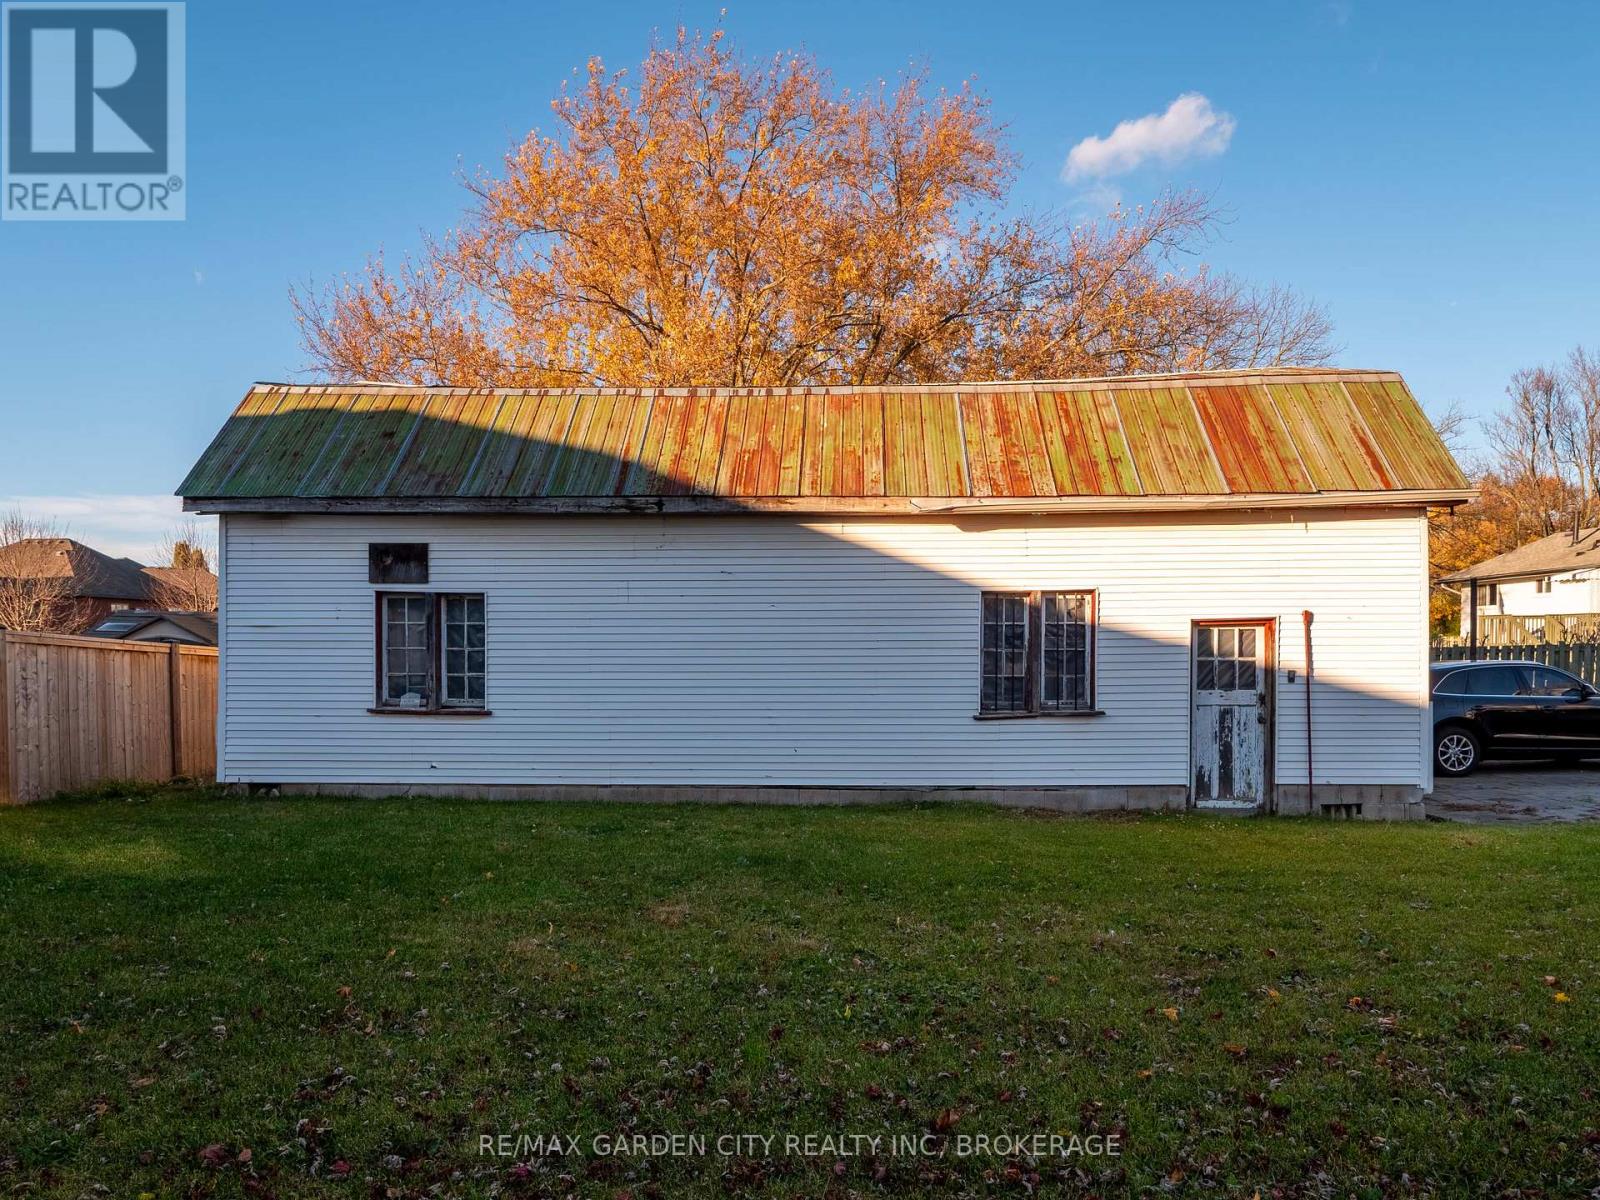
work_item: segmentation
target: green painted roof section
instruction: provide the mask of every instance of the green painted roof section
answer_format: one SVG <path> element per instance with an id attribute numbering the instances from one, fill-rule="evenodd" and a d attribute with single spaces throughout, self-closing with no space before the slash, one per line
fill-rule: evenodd
<path id="1" fill-rule="evenodd" d="M 1174 497 L 1457 490 L 1469 485 L 1398 374 L 1311 368 L 1045 382 L 842 388 L 714 389 L 469 390 L 378 385 L 258 385 L 247 394 L 178 490 L 186 499 L 531 499 L 704 496 L 740 499 Z"/>

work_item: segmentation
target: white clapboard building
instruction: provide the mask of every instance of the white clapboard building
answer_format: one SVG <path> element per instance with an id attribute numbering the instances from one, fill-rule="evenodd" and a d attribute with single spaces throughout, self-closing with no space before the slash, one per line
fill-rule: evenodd
<path id="1" fill-rule="evenodd" d="M 1022 383 L 784 389 L 469 390 L 378 385 L 254 386 L 180 488 L 187 510 L 221 514 L 219 775 L 225 781 L 305 792 L 828 802 L 900 798 L 968 799 L 1069 809 L 1223 807 L 1413 817 L 1432 782 L 1427 660 L 1427 508 L 1469 499 L 1467 484 L 1397 374 L 1307 369 Z"/>

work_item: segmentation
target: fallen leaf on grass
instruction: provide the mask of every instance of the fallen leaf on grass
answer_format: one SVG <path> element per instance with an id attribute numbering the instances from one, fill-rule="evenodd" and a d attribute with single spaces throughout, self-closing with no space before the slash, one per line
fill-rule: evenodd
<path id="1" fill-rule="evenodd" d="M 1177 1008 L 1168 1006 L 1162 1009 L 1161 1012 L 1171 1022 L 1176 1023 L 1179 1018 L 1179 1013 Z"/>
<path id="2" fill-rule="evenodd" d="M 1225 1043 L 1223 1048 L 1229 1054 L 1237 1058 L 1243 1058 L 1247 1056 L 1248 1052 L 1247 1047 L 1241 1044 L 1235 1043 Z"/>
<path id="3" fill-rule="evenodd" d="M 209 1168 L 216 1169 L 225 1164 L 229 1156 L 227 1148 L 218 1142 L 205 1147 L 198 1152 L 197 1157 L 202 1164 Z"/>
<path id="4" fill-rule="evenodd" d="M 1554 992 L 1553 1000 L 1557 1003 L 1568 1003 L 1571 999 L 1569 995 L 1561 991 Z"/>

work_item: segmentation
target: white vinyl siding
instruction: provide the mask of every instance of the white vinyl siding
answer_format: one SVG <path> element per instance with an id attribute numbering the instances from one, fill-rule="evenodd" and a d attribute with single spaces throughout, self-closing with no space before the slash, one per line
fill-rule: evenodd
<path id="1" fill-rule="evenodd" d="M 1187 785 L 1190 620 L 1276 618 L 1278 648 L 1276 782 L 1305 783 L 1303 677 L 1301 610 L 1315 612 L 1317 782 L 1427 785 L 1425 530 L 1420 513 L 1370 510 L 1143 516 L 789 520 L 773 517 L 225 516 L 223 779 L 267 782 L 905 786 Z M 430 543 L 430 584 L 407 591 L 485 594 L 490 718 L 372 715 L 375 590 L 367 581 L 367 544 L 377 541 Z M 1085 590 L 1096 593 L 1094 715 L 1068 720 L 977 721 L 981 591 Z"/>

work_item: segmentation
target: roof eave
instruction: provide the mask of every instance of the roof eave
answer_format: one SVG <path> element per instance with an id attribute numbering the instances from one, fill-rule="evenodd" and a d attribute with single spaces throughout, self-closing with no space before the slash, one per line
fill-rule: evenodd
<path id="1" fill-rule="evenodd" d="M 1471 501 L 1477 494 L 1473 488 L 1386 491 L 1137 496 L 1003 497 L 729 497 L 709 495 L 669 496 L 513 497 L 184 497 L 183 510 L 197 513 L 310 514 L 475 514 L 576 515 L 607 514 L 730 515 L 735 514 L 846 515 L 1088 514 L 1295 508 L 1450 507 Z"/>
<path id="2" fill-rule="evenodd" d="M 1437 582 L 1444 585 L 1469 583 L 1475 581 L 1482 583 L 1535 579 L 1547 576 L 1600 569 L 1600 562 L 1586 564 L 1565 564 L 1542 567 L 1527 567 L 1515 570 L 1480 573 L 1469 570 L 1442 577 Z"/>

